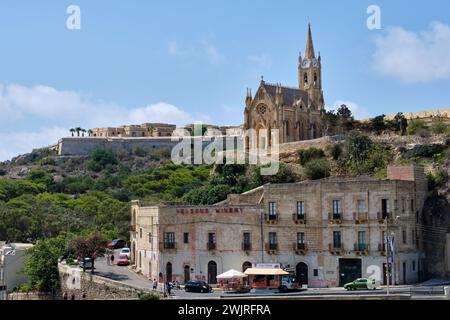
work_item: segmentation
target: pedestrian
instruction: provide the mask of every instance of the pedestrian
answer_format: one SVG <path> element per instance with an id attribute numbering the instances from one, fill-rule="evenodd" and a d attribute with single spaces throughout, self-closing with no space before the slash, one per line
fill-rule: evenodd
<path id="1" fill-rule="evenodd" d="M 157 283 L 156 279 L 153 279 L 153 290 L 157 290 L 158 283 Z"/>
<path id="2" fill-rule="evenodd" d="M 114 254 L 111 254 L 111 259 L 110 257 L 111 263 L 111 265 L 114 265 Z"/>
<path id="3" fill-rule="evenodd" d="M 171 292 L 171 284 L 168 282 L 166 283 L 168 295 L 170 296 Z"/>
<path id="4" fill-rule="evenodd" d="M 110 252 L 111 251 L 107 250 L 106 255 L 106 259 L 107 265 L 110 265 Z"/>
<path id="5" fill-rule="evenodd" d="M 64 292 L 63 296 L 63 300 L 67 300 L 68 299 L 68 295 L 67 292 Z"/>

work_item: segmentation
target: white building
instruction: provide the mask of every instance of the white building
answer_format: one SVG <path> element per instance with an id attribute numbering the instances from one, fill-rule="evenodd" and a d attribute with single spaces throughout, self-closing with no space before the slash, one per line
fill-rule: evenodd
<path id="1" fill-rule="evenodd" d="M 7 244 L 4 242 L 0 242 L 0 300 L 6 300 L 6 294 L 13 291 L 13 289 L 28 281 L 27 276 L 21 272 L 24 266 L 24 258 L 26 250 L 32 247 L 32 244 L 27 244 L 17 243 Z"/>

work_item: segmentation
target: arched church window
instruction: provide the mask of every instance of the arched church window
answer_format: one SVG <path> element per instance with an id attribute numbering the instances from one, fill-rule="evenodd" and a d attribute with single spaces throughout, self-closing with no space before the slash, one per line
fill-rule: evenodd
<path id="1" fill-rule="evenodd" d="M 304 73 L 304 80 L 305 86 L 308 82 L 308 77 L 307 73 Z"/>
<path id="2" fill-rule="evenodd" d="M 318 74 L 314 73 L 314 86 L 317 86 L 317 75 Z"/>

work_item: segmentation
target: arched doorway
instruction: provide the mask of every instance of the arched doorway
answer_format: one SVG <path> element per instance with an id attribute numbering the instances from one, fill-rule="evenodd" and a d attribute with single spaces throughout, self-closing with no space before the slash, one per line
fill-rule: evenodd
<path id="1" fill-rule="evenodd" d="M 172 280 L 172 264 L 169 262 L 167 262 L 166 267 L 166 281 L 171 282 L 172 282 L 173 278 Z"/>
<path id="2" fill-rule="evenodd" d="M 211 284 L 217 284 L 217 265 L 215 261 L 210 261 L 208 264 L 208 283 Z"/>
<path id="3" fill-rule="evenodd" d="M 242 268 L 242 272 L 245 272 L 247 269 L 252 267 L 252 266 L 251 262 L 246 261 L 246 262 L 243 263 Z"/>
<path id="4" fill-rule="evenodd" d="M 299 284 L 300 285 L 308 285 L 308 267 L 305 263 L 301 262 L 297 264 L 296 269 L 296 280 Z"/>
<path id="5" fill-rule="evenodd" d="M 190 281 L 190 267 L 189 265 L 185 265 L 184 268 L 184 283 L 188 283 L 186 282 Z"/>

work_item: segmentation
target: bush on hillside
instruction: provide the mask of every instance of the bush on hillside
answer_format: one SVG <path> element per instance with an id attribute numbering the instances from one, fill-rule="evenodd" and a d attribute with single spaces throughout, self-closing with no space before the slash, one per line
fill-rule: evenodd
<path id="1" fill-rule="evenodd" d="M 325 178 L 329 176 L 330 176 L 330 169 L 328 161 L 324 159 L 319 159 L 315 161 L 311 161 L 307 163 L 304 169 L 304 174 L 307 179 L 312 180 L 316 180 Z"/>
<path id="2" fill-rule="evenodd" d="M 320 159 L 326 156 L 323 150 L 314 147 L 310 147 L 310 148 L 298 151 L 299 163 L 303 166 L 304 166 L 310 161 L 316 159 Z"/>

